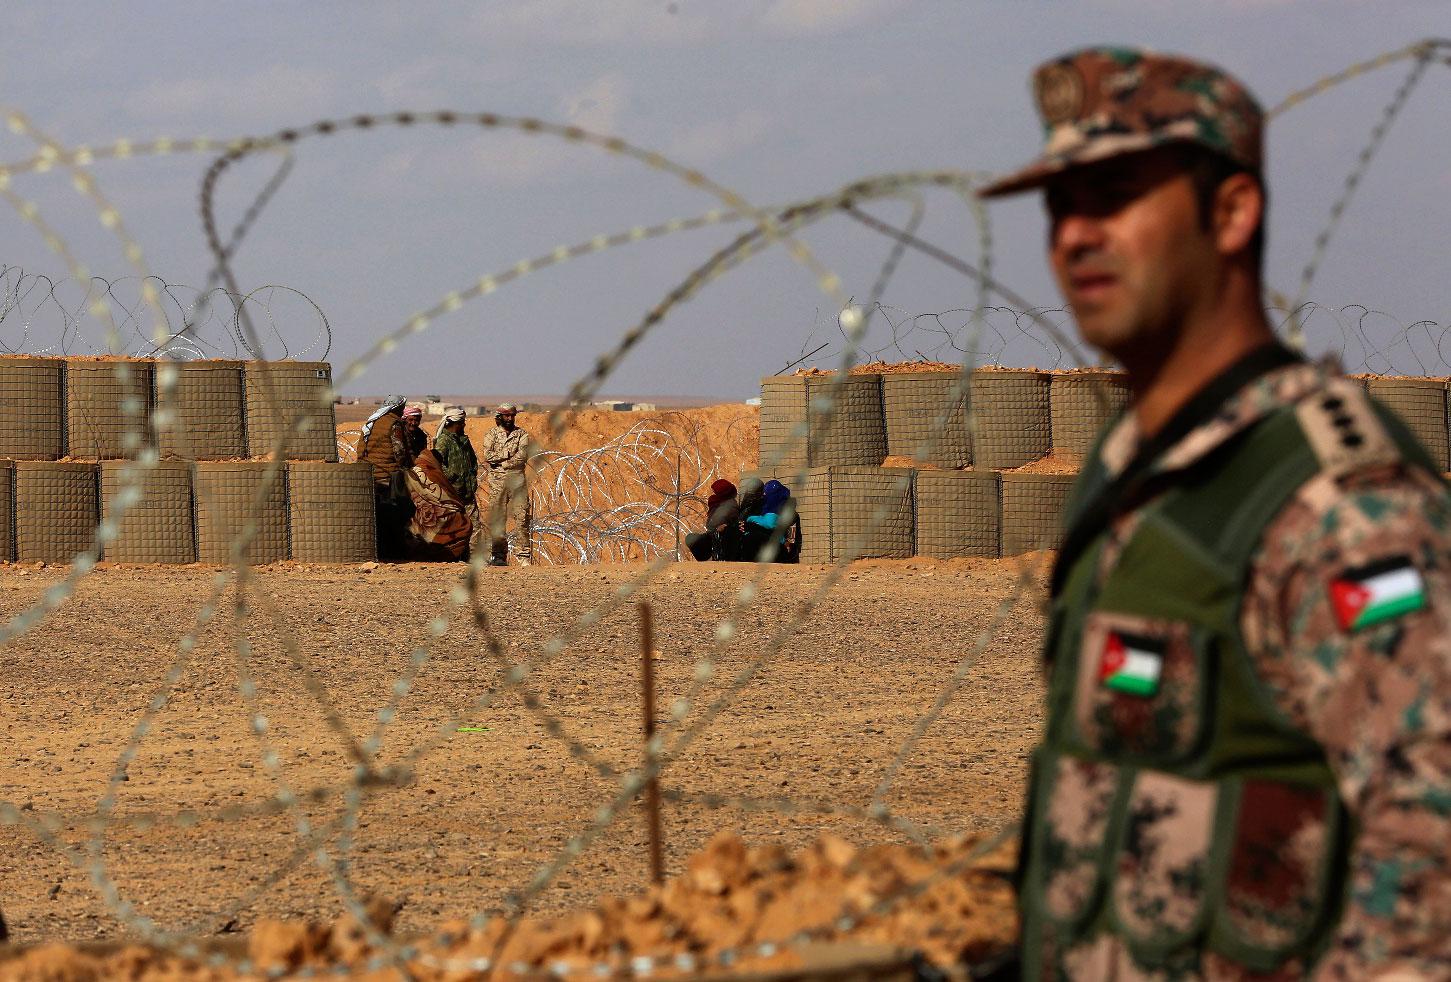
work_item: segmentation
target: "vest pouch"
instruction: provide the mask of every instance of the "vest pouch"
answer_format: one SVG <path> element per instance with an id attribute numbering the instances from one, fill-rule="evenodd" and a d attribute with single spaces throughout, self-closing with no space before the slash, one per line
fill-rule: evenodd
<path id="1" fill-rule="evenodd" d="M 1213 854 L 1219 791 L 1217 783 L 1193 781 L 1146 769 L 1136 773 L 1119 828 L 1110 901 L 1113 920 L 1136 960 L 1147 967 L 1163 967 L 1200 943 L 1210 921 L 1209 891 L 1215 865 Z"/>
<path id="2" fill-rule="evenodd" d="M 1308 963 L 1318 952 L 1342 891 L 1335 864 L 1346 827 L 1342 806 L 1331 788 L 1249 778 L 1226 784 L 1226 793 L 1233 796 L 1232 820 L 1225 823 L 1229 842 L 1214 918 L 1212 949 L 1253 971 L 1270 972 L 1298 954 Z"/>
<path id="3" fill-rule="evenodd" d="M 1099 910 L 1109 829 L 1121 787 L 1120 770 L 1114 765 L 1067 755 L 1043 754 L 1035 763 L 1034 807 L 1042 812 L 1033 816 L 1029 891 L 1046 920 L 1065 929 L 1062 933 L 1070 935 Z"/>
<path id="4" fill-rule="evenodd" d="M 1078 737 L 1090 750 L 1133 764 L 1165 766 L 1191 757 L 1204 742 L 1211 712 L 1211 649 L 1208 630 L 1188 622 L 1096 609 L 1086 616 L 1077 659 L 1073 714 Z"/>

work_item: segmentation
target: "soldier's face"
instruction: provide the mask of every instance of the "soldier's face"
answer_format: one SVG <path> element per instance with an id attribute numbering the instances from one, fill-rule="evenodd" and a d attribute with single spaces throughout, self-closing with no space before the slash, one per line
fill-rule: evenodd
<path id="1" fill-rule="evenodd" d="M 1070 171 L 1053 181 L 1046 190 L 1045 202 L 1050 220 L 1050 261 L 1059 286 L 1085 340 L 1131 367 L 1172 346 L 1174 335 L 1185 314 L 1216 286 L 1218 256 L 1211 236 L 1202 228 L 1193 181 L 1175 153 L 1167 149 L 1124 156 Z"/>

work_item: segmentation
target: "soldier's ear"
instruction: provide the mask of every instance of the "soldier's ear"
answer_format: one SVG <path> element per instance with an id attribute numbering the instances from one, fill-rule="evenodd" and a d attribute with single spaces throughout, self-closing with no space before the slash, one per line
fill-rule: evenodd
<path id="1" fill-rule="evenodd" d="M 1249 249 L 1263 220 L 1265 200 L 1259 181 L 1252 175 L 1242 172 L 1229 176 L 1220 183 L 1215 195 L 1212 227 L 1214 231 L 1217 250 L 1224 256 L 1232 256 Z"/>

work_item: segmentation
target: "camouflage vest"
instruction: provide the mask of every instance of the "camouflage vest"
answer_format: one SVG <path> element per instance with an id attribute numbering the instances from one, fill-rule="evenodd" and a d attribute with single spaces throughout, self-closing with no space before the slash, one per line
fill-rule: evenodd
<path id="1" fill-rule="evenodd" d="M 1034 755 L 1020 877 L 1025 979 L 1056 978 L 1075 973 L 1063 956 L 1111 934 L 1145 970 L 1195 975 L 1208 957 L 1255 972 L 1306 969 L 1323 953 L 1341 913 L 1353 829 L 1320 744 L 1286 719 L 1256 675 L 1240 630 L 1240 603 L 1262 532 L 1297 490 L 1322 470 L 1343 473 L 1399 459 L 1436 471 L 1397 418 L 1375 405 L 1355 382 L 1332 380 L 1297 403 L 1274 410 L 1151 496 L 1110 572 L 1100 576 L 1106 537 L 1101 531 L 1068 565 L 1053 603 L 1046 650 L 1050 662 L 1047 730 Z M 1068 505 L 1069 524 L 1107 483 L 1095 452 Z"/>

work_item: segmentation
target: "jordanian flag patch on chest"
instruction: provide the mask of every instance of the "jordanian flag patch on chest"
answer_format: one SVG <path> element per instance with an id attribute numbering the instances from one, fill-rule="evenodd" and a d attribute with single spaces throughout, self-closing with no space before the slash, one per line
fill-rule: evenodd
<path id="1" fill-rule="evenodd" d="M 1330 582 L 1330 596 L 1340 627 L 1349 632 L 1423 609 L 1426 603 L 1424 583 L 1419 571 L 1405 555 L 1344 572 Z"/>
<path id="2" fill-rule="evenodd" d="M 1143 697 L 1152 696 L 1158 689 L 1166 644 L 1162 641 L 1118 631 L 1110 631 L 1107 636 L 1100 664 L 1100 681 L 1107 688 L 1116 692 Z"/>

